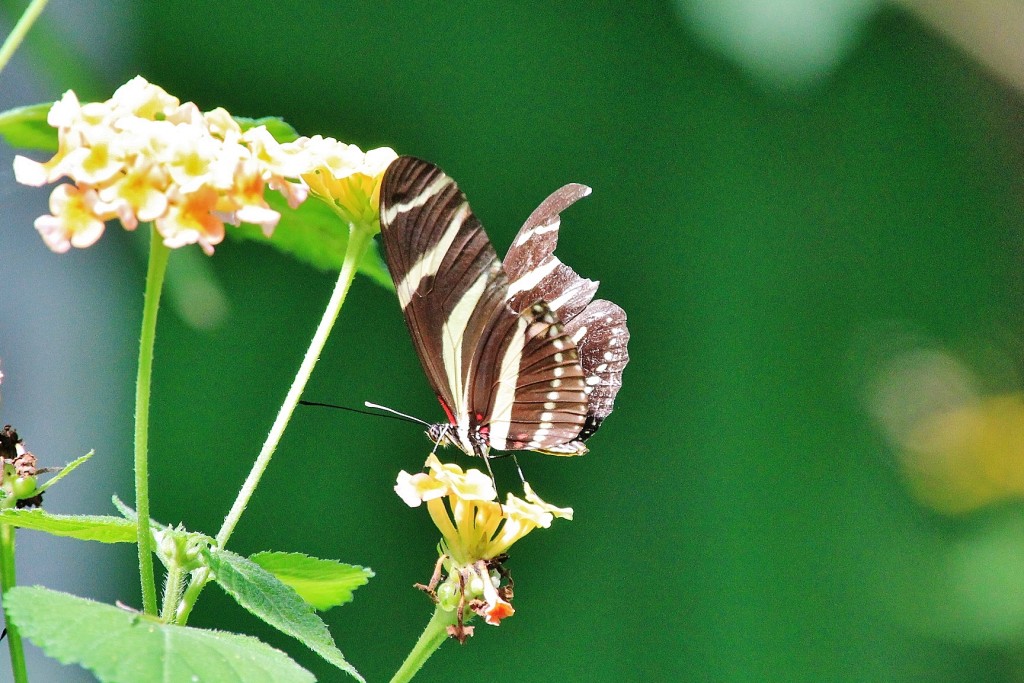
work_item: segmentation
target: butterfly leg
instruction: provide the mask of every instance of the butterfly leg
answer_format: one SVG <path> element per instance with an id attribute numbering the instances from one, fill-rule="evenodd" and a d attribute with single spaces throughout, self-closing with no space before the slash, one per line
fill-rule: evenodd
<path id="1" fill-rule="evenodd" d="M 519 464 L 515 453 L 512 453 L 511 455 L 522 483 L 525 485 L 527 484 L 525 477 Z"/>
<path id="2" fill-rule="evenodd" d="M 495 476 L 490 463 L 491 456 L 488 448 L 478 441 L 473 441 L 473 446 L 474 454 L 484 460 L 486 466 L 496 493 L 498 490 Z M 500 496 L 498 502 L 501 506 Z"/>

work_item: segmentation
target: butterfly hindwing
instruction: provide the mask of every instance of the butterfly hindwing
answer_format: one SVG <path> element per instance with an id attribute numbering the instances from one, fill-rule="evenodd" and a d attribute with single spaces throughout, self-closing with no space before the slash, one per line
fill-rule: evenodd
<path id="1" fill-rule="evenodd" d="M 587 399 L 587 421 L 574 446 L 569 444 L 569 450 L 582 448 L 582 443 L 593 434 L 612 410 L 615 396 L 620 388 L 623 369 L 629 360 L 627 347 L 629 338 L 625 312 L 613 302 L 593 299 L 599 284 L 581 276 L 554 255 L 560 227 L 560 213 L 576 201 L 590 193 L 590 189 L 583 185 L 569 184 L 552 193 L 530 216 L 519 231 L 503 262 L 503 268 L 510 281 L 509 289 L 510 303 L 513 308 L 525 301 L 545 300 L 562 322 L 578 353 L 585 379 Z"/>

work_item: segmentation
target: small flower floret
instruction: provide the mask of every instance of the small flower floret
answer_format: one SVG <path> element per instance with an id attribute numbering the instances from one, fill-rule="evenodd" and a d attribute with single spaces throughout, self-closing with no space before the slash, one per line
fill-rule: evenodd
<path id="1" fill-rule="evenodd" d="M 393 149 L 384 147 L 362 152 L 356 145 L 349 145 L 332 138 L 317 136 L 297 139 L 293 145 L 308 155 L 308 161 L 300 176 L 313 195 L 329 204 L 344 220 L 352 224 L 376 226 L 379 221 L 379 197 L 380 185 L 384 171 L 397 156 Z"/>

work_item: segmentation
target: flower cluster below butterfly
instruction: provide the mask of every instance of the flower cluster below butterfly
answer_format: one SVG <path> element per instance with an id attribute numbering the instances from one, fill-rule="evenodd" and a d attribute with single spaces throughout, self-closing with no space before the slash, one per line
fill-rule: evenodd
<path id="1" fill-rule="evenodd" d="M 411 336 L 426 375 L 449 420 L 429 427 L 428 436 L 439 445 L 454 445 L 471 456 L 487 457 L 491 450 L 533 450 L 555 455 L 582 455 L 588 451 L 585 443 L 611 412 L 629 354 L 625 311 L 610 301 L 593 299 L 599 283 L 582 277 L 554 256 L 562 211 L 591 191 L 585 186 L 571 183 L 554 192 L 528 217 L 502 262 L 455 182 L 432 163 L 404 155 L 392 163 L 383 176 L 380 193 L 380 220 L 384 253 Z"/>

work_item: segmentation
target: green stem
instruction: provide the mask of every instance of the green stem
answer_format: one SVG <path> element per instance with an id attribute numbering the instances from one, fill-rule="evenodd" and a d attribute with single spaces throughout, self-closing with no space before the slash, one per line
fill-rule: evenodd
<path id="1" fill-rule="evenodd" d="M 231 509 L 225 519 L 216 537 L 216 544 L 222 548 L 226 545 L 270 461 L 280 441 L 320 355 L 343 304 L 356 272 L 356 267 L 372 236 L 369 232 L 353 226 L 343 264 L 332 295 L 298 371 L 259 454 Z"/>
<path id="2" fill-rule="evenodd" d="M 177 613 L 174 619 L 174 623 L 181 625 L 185 625 L 190 615 L 191 611 L 197 600 L 199 595 L 210 578 L 210 573 L 208 567 L 201 567 L 191 573 L 187 587 L 184 591 L 182 598 L 177 607 Z"/>
<path id="3" fill-rule="evenodd" d="M 7 591 L 15 586 L 15 529 L 9 525 L 0 525 L 0 587 L 5 595 Z M 8 618 L 5 618 L 12 670 L 15 683 L 27 683 L 28 679 L 23 644 L 18 627 Z"/>
<path id="4" fill-rule="evenodd" d="M 268 465 L 280 441 L 321 353 L 340 311 L 357 270 L 357 266 L 372 239 L 373 231 L 350 223 L 350 235 L 344 259 L 334 290 L 297 373 L 259 454 L 234 503 L 226 517 L 216 537 L 216 545 L 222 548 L 226 545 Z M 208 569 L 200 569 L 193 574 L 192 580 L 184 595 L 176 623 L 185 624 L 197 598 L 210 577 Z"/>
<path id="5" fill-rule="evenodd" d="M 448 637 L 447 627 L 456 624 L 456 611 L 445 611 L 438 605 L 426 627 L 400 668 L 392 678 L 390 683 L 404 683 L 411 680 L 429 658 Z"/>
<path id="6" fill-rule="evenodd" d="M 47 0 L 32 0 L 0 48 L 0 72 L 4 69 L 47 4 Z"/>
<path id="7" fill-rule="evenodd" d="M 161 618 L 164 623 L 175 623 L 177 616 L 182 596 L 183 586 L 183 574 L 180 567 L 175 564 L 171 564 L 168 569 L 165 580 L 165 587 L 163 601 L 163 607 L 161 613 Z"/>
<path id="8" fill-rule="evenodd" d="M 163 243 L 154 226 L 150 229 L 150 251 L 144 298 L 135 404 L 135 442 L 134 457 L 137 523 L 137 538 L 139 557 L 140 576 L 144 613 L 157 615 L 156 588 L 152 552 L 152 536 L 149 524 L 150 518 L 148 479 L 148 439 L 152 365 L 157 318 L 162 287 L 170 251 Z"/>

